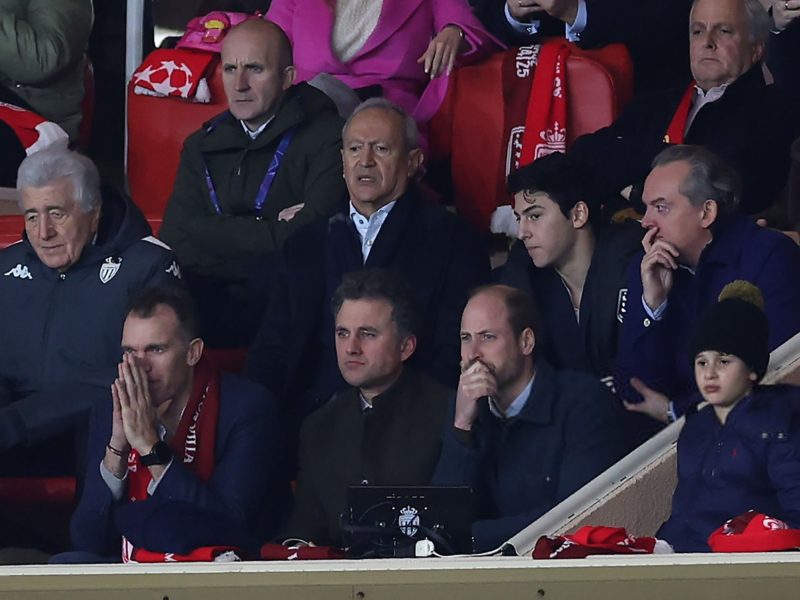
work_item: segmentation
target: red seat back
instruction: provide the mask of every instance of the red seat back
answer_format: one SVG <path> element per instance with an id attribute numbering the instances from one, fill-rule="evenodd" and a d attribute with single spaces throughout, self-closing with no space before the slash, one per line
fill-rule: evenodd
<path id="1" fill-rule="evenodd" d="M 84 95 L 81 104 L 81 110 L 82 116 L 79 131 L 79 136 L 78 143 L 79 147 L 85 150 L 89 148 L 91 140 L 95 102 L 95 79 L 93 65 L 88 55 L 86 55 L 84 65 Z"/>
<path id="2" fill-rule="evenodd" d="M 23 217 L 20 215 L 0 215 L 0 249 L 4 248 L 22 239 L 22 234 L 24 227 Z"/>
<path id="3" fill-rule="evenodd" d="M 0 503 L 9 504 L 29 504 L 33 503 L 46 504 L 69 504 L 75 501 L 76 481 L 74 477 L 0 477 Z"/>
<path id="4" fill-rule="evenodd" d="M 450 155 L 452 159 L 452 175 L 455 191 L 455 204 L 458 212 L 480 230 L 487 230 L 491 215 L 497 206 L 510 202 L 505 186 L 509 140 L 504 138 L 506 116 L 505 111 L 502 66 L 506 53 L 497 53 L 482 63 L 459 69 L 450 85 L 447 98 L 431 124 L 431 145 L 434 156 Z M 568 117 L 567 131 L 568 145 L 578 136 L 592 132 L 611 123 L 632 95 L 633 78 L 630 57 L 624 46 L 618 44 L 594 51 L 574 50 L 567 63 Z M 509 49 L 509 53 L 516 53 L 518 49 Z"/>
<path id="5" fill-rule="evenodd" d="M 127 170 L 129 188 L 132 197 L 148 219 L 161 217 L 171 194 L 183 144 L 186 137 L 201 127 L 203 123 L 227 108 L 222 82 L 219 60 L 215 63 L 212 74 L 208 81 L 212 101 L 207 104 L 195 103 L 175 98 L 157 98 L 133 93 L 132 83 L 128 87 L 128 149 Z"/>
<path id="6" fill-rule="evenodd" d="M 240 374 L 244 369 L 247 353 L 247 348 L 212 348 L 204 347 L 204 354 L 214 362 L 221 370 L 236 374 Z"/>

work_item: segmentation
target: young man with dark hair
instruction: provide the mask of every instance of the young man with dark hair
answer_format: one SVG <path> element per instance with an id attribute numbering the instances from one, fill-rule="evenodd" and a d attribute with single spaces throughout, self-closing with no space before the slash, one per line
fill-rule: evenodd
<path id="1" fill-rule="evenodd" d="M 284 536 L 324 545 L 342 545 L 340 515 L 346 510 L 347 486 L 359 484 L 388 485 L 424 485 L 430 483 L 441 445 L 440 436 L 451 392 L 409 368 L 406 363 L 416 350 L 417 318 L 410 293 L 394 274 L 381 270 L 363 270 L 347 274 L 334 295 L 335 339 L 337 360 L 342 376 L 350 386 L 306 419 L 300 431 L 300 464 L 294 511 Z"/>
<path id="2" fill-rule="evenodd" d="M 600 228 L 600 209 L 590 193 L 591 184 L 584 168 L 572 158 L 555 152 L 521 168 L 509 176 L 508 187 L 514 195 L 514 210 L 519 222 L 519 241 L 511 250 L 508 261 L 498 274 L 498 281 L 532 293 L 543 317 L 543 327 L 539 329 L 538 344 L 546 358 L 557 368 L 569 368 L 593 373 L 605 383 L 611 384 L 619 327 L 624 318 L 627 289 L 627 265 L 640 246 L 642 230 L 633 223 Z"/>

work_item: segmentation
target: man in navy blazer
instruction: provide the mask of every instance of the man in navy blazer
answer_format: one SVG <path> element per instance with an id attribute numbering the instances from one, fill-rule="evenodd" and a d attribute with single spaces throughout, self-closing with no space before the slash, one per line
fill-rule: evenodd
<path id="1" fill-rule="evenodd" d="M 538 316 L 532 298 L 524 292 L 504 285 L 494 285 L 475 290 L 464 309 L 460 331 L 462 372 L 443 435 L 441 455 L 434 476 L 434 483 L 444 485 L 470 485 L 474 490 L 478 505 L 478 519 L 472 527 L 475 550 L 481 552 L 496 548 L 606 469 L 623 455 L 627 444 L 622 428 L 622 412 L 606 387 L 590 374 L 567 370 L 557 370 L 536 355 L 537 347 Z"/>
<path id="2" fill-rule="evenodd" d="M 457 322 L 469 290 L 489 279 L 489 260 L 481 239 L 460 219 L 442 207 L 425 202 L 413 181 L 423 161 L 415 122 L 401 108 L 384 99 L 368 99 L 355 110 L 343 129 L 344 178 L 351 198 L 348 211 L 302 229 L 286 243 L 281 262 L 267 266 L 271 300 L 266 309 L 260 331 L 248 358 L 247 375 L 280 397 L 297 422 L 346 386 L 336 365 L 333 316 L 330 309 L 330 299 L 346 273 L 366 268 L 389 269 L 411 288 L 421 315 L 417 350 L 410 361 L 438 381 L 453 388 L 458 378 Z"/>
<path id="3" fill-rule="evenodd" d="M 189 299 L 183 291 L 149 287 L 133 299 L 125 322 L 122 339 L 123 358 L 111 389 L 112 398 L 95 409 L 89 437 L 85 486 L 71 523 L 71 538 L 76 551 L 55 557 L 54 562 L 113 562 L 139 560 L 137 552 L 188 554 L 200 546 L 235 545 L 252 551 L 261 539 L 275 532 L 285 514 L 288 482 L 280 477 L 281 432 L 274 401 L 263 388 L 235 375 L 223 373 L 203 353 L 203 341 L 196 336 L 197 322 Z"/>
<path id="4" fill-rule="evenodd" d="M 644 186 L 643 199 L 647 209 L 641 223 L 647 230 L 642 242 L 643 250 L 630 261 L 627 310 L 622 328 L 615 375 L 617 392 L 631 403 L 627 407 L 666 422 L 684 413 L 690 392 L 695 390 L 693 369 L 687 354 L 690 334 L 700 314 L 716 303 L 723 286 L 737 279 L 749 281 L 761 289 L 764 297 L 764 309 L 769 325 L 769 351 L 773 350 L 800 331 L 800 248 L 784 234 L 760 226 L 737 211 L 741 190 L 738 175 L 719 158 L 699 146 L 671 146 L 657 156 Z"/>

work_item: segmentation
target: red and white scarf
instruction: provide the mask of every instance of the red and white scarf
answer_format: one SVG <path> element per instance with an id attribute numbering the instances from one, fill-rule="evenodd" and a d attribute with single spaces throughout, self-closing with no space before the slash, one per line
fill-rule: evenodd
<path id="1" fill-rule="evenodd" d="M 533 80 L 525 118 L 525 130 L 523 136 L 518 166 L 523 166 L 551 153 L 566 151 L 567 95 L 566 62 L 573 48 L 565 39 L 553 39 L 542 44 L 538 57 L 538 62 L 533 75 Z"/>
<path id="2" fill-rule="evenodd" d="M 0 120 L 8 124 L 14 132 L 25 149 L 26 155 L 30 155 L 37 151 L 52 147 L 60 147 L 67 148 L 69 141 L 68 135 L 59 125 L 47 120 L 35 113 L 11 104 L 0 102 Z"/>
<path id="3" fill-rule="evenodd" d="M 685 91 L 669 125 L 664 135 L 663 142 L 669 144 L 683 144 L 689 116 L 696 93 L 696 87 L 693 81 Z"/>
<path id="4" fill-rule="evenodd" d="M 179 461 L 203 482 L 207 482 L 213 474 L 215 463 L 215 447 L 220 398 L 220 371 L 208 360 L 202 357 L 194 369 L 192 393 L 170 444 L 173 454 L 173 461 Z M 200 548 L 187 555 L 178 555 L 171 553 L 159 553 L 136 548 L 123 536 L 122 543 L 122 562 L 166 562 L 208 560 L 209 548 Z M 128 457 L 127 496 L 130 503 L 148 499 L 148 487 L 153 477 L 148 468 L 143 466 L 137 451 L 132 450 Z"/>
<path id="5" fill-rule="evenodd" d="M 135 94 L 162 97 L 177 97 L 201 103 L 207 103 L 211 101 L 210 91 L 205 77 L 210 70 L 216 55 L 209 52 L 185 49 L 158 49 L 148 55 L 132 76 L 133 90 Z"/>

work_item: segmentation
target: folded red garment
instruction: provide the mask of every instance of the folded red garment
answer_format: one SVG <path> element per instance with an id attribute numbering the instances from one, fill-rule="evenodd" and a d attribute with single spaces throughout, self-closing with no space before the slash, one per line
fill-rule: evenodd
<path id="1" fill-rule="evenodd" d="M 624 528 L 620 528 L 600 526 L 583 526 L 572 535 L 560 536 L 542 536 L 537 541 L 533 553 L 533 559 L 576 558 L 581 558 L 592 555 L 625 554 L 652 554 L 657 542 L 656 538 L 648 537 L 637 537 L 628 534 Z"/>
<path id="2" fill-rule="evenodd" d="M 133 74 L 134 92 L 158 96 L 172 96 L 187 99 L 193 99 L 197 93 L 199 85 L 215 56 L 209 52 L 178 49 L 157 49 L 146 57 L 144 61 Z"/>
<path id="3" fill-rule="evenodd" d="M 183 562 L 212 562 L 219 556 L 227 552 L 232 552 L 241 560 L 243 554 L 241 550 L 237 548 L 229 546 L 208 546 L 198 548 L 187 554 L 164 553 L 154 552 L 140 548 L 136 548 L 133 553 L 131 562 L 144 563 Z"/>
<path id="4" fill-rule="evenodd" d="M 788 524 L 783 521 L 755 511 L 751 510 L 745 513 L 727 521 L 710 535 L 707 542 L 713 552 L 762 552 L 800 549 L 800 530 L 789 528 Z"/>

